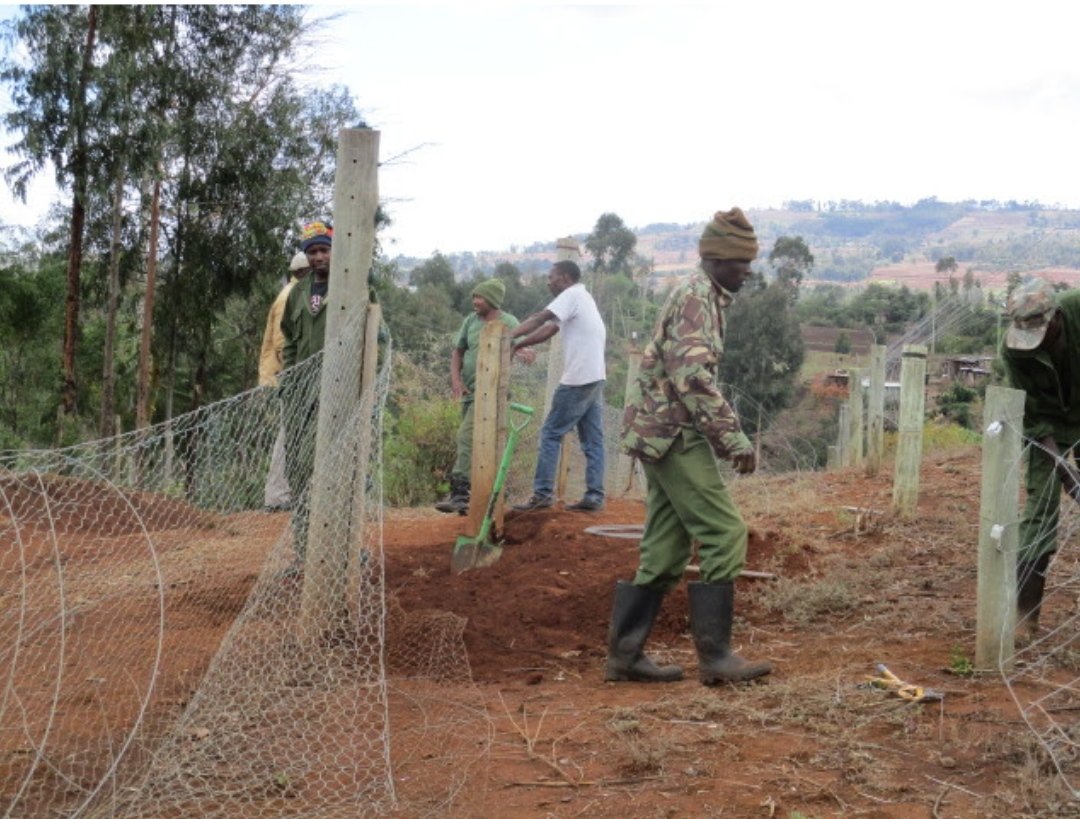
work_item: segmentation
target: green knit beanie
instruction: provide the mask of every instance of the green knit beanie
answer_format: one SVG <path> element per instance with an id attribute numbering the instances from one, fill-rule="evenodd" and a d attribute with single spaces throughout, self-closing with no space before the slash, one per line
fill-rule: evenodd
<path id="1" fill-rule="evenodd" d="M 494 309 L 500 309 L 505 297 L 505 283 L 500 279 L 495 278 L 484 281 L 475 286 L 472 291 L 472 295 L 481 297 Z"/>

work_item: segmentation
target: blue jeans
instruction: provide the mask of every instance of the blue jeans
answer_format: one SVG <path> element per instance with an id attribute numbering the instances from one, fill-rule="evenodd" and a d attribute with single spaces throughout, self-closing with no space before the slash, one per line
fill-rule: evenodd
<path id="1" fill-rule="evenodd" d="M 567 432 L 576 427 L 586 462 L 586 488 L 585 499 L 600 502 L 604 500 L 604 463 L 605 459 L 603 435 L 603 392 L 605 381 L 601 380 L 590 384 L 570 386 L 560 384 L 553 394 L 551 407 L 540 433 L 539 455 L 534 480 L 534 494 L 543 497 L 553 497 L 555 479 L 562 439 Z"/>

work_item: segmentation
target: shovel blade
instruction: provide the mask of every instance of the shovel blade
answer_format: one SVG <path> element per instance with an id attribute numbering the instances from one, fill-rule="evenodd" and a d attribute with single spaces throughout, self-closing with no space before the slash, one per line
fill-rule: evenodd
<path id="1" fill-rule="evenodd" d="M 475 568 L 481 568 L 491 566 L 500 559 L 502 552 L 502 547 L 496 544 L 482 542 L 466 537 L 459 537 L 454 548 L 451 561 L 452 571 L 456 574 Z"/>

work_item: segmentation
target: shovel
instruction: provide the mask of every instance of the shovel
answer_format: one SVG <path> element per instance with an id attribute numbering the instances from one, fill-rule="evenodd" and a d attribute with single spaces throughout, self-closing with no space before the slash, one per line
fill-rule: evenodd
<path id="1" fill-rule="evenodd" d="M 517 439 L 520 433 L 527 425 L 535 411 L 532 407 L 510 402 L 509 409 L 525 416 L 520 423 L 515 423 L 511 416 L 506 445 L 494 481 L 484 517 L 479 532 L 475 537 L 459 536 L 454 547 L 451 563 L 452 572 L 459 574 L 470 569 L 492 565 L 501 557 L 502 551 L 501 543 L 492 542 L 490 538 L 493 522 L 494 510 L 503 488 Z"/>

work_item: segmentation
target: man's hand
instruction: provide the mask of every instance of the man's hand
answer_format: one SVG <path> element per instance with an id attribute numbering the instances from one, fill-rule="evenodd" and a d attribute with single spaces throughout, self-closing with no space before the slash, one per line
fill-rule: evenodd
<path id="1" fill-rule="evenodd" d="M 460 380 L 455 379 L 452 384 L 452 394 L 455 399 L 460 399 L 465 395 L 469 394 L 469 391 Z"/>
<path id="2" fill-rule="evenodd" d="M 530 365 L 535 361 L 536 353 L 533 348 L 515 348 L 513 352 L 513 357 L 525 364 Z"/>
<path id="3" fill-rule="evenodd" d="M 746 449 L 732 455 L 731 461 L 736 471 L 740 474 L 752 474 L 756 469 L 756 455 L 754 449 Z"/>

